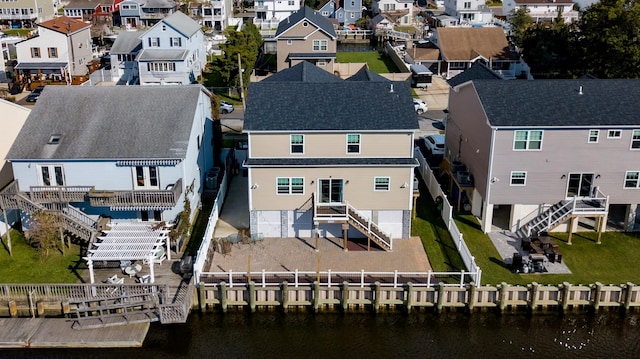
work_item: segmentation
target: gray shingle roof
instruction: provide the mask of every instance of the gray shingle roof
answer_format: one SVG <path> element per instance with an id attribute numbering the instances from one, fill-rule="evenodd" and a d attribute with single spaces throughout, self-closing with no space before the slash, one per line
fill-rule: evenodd
<path id="1" fill-rule="evenodd" d="M 256 167 L 320 167 L 329 166 L 333 167 L 340 166 L 386 166 L 384 167 L 395 166 L 403 167 L 410 166 L 417 166 L 419 162 L 414 158 L 357 158 L 280 158 L 276 159 L 262 158 L 255 158 L 247 159 L 245 163 L 247 166 Z"/>
<path id="2" fill-rule="evenodd" d="M 448 80 L 447 81 L 450 86 L 454 87 L 468 81 L 475 80 L 498 80 L 502 78 L 493 71 L 486 66 L 479 62 L 474 62 L 470 68 Z"/>
<path id="3" fill-rule="evenodd" d="M 408 82 L 374 81 L 346 81 L 310 64 L 303 62 L 293 67 L 280 72 L 263 81 L 249 84 L 247 107 L 245 114 L 244 127 L 245 131 L 354 131 L 417 130 L 419 126 L 412 102 L 411 90 Z"/>
<path id="4" fill-rule="evenodd" d="M 622 126 L 640 126 L 640 79 L 590 79 L 588 80 L 535 80 L 531 81 L 521 80 L 506 81 L 484 80 L 472 81 L 475 87 L 491 125 L 499 127 L 513 126 L 532 127 L 577 126 L 599 127 Z"/>
<path id="5" fill-rule="evenodd" d="M 154 48 L 150 49 L 145 49 L 141 51 L 137 57 L 137 61 L 155 61 L 159 60 L 176 61 L 180 61 L 185 60 L 188 54 L 188 51 L 183 49 L 157 49 Z"/>
<path id="6" fill-rule="evenodd" d="M 331 22 L 326 18 L 321 15 L 314 10 L 307 6 L 304 6 L 303 8 L 292 14 L 287 18 L 281 21 L 278 26 L 276 33 L 274 37 L 277 38 L 283 33 L 304 19 L 305 19 L 319 28 L 329 36 L 333 38 L 337 37 L 336 33 Z"/>
<path id="7" fill-rule="evenodd" d="M 198 86 L 137 86 L 85 87 L 47 86 L 42 93 L 7 156 L 11 160 L 40 159 L 44 160 L 105 159 L 183 159 L 185 155 L 200 92 L 203 87 Z M 61 134 L 60 144 L 55 145 L 47 144 L 52 134 Z"/>
<path id="8" fill-rule="evenodd" d="M 348 81 L 373 81 L 382 82 L 389 81 L 389 80 L 370 70 L 365 66 L 356 73 L 350 77 L 345 80 Z"/>
<path id="9" fill-rule="evenodd" d="M 172 14 L 164 19 L 162 21 L 176 30 L 182 34 L 189 38 L 201 29 L 200 25 L 195 21 L 180 11 L 177 11 Z"/>
<path id="10" fill-rule="evenodd" d="M 110 51 L 111 54 L 130 54 L 133 52 L 139 51 L 142 47 L 142 41 L 140 38 L 144 32 L 140 31 L 121 31 L 118 35 Z"/>

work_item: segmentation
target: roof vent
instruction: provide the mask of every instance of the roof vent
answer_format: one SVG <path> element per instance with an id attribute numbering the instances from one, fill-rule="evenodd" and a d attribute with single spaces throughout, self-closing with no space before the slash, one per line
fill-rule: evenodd
<path id="1" fill-rule="evenodd" d="M 394 84 L 390 84 L 390 93 L 394 93 Z"/>
<path id="2" fill-rule="evenodd" d="M 49 139 L 48 142 L 48 144 L 59 144 L 61 139 L 61 134 L 52 134 Z"/>
<path id="3" fill-rule="evenodd" d="M 579 86 L 579 95 L 583 95 L 583 86 Z"/>

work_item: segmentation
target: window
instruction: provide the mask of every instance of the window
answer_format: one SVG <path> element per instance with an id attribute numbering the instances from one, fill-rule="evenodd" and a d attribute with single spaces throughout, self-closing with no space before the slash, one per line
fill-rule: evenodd
<path id="1" fill-rule="evenodd" d="M 304 178 L 277 178 L 277 194 L 304 194 Z"/>
<path id="2" fill-rule="evenodd" d="M 607 137 L 608 138 L 617 139 L 621 138 L 621 130 L 608 130 Z"/>
<path id="3" fill-rule="evenodd" d="M 288 6 L 294 6 L 295 5 L 295 1 L 288 1 Z"/>
<path id="4" fill-rule="evenodd" d="M 37 47 L 32 47 L 31 50 L 31 57 L 34 58 L 39 58 L 41 57 L 40 53 L 40 49 Z"/>
<path id="5" fill-rule="evenodd" d="M 523 171 L 512 171 L 510 177 L 510 182 L 511 186 L 525 186 L 526 184 L 526 175 L 527 173 Z"/>
<path id="6" fill-rule="evenodd" d="M 328 47 L 327 44 L 327 40 L 313 40 L 313 51 L 327 51 Z"/>
<path id="7" fill-rule="evenodd" d="M 153 166 L 137 166 L 133 168 L 135 177 L 135 183 L 134 188 L 138 189 L 147 188 L 159 188 L 159 183 L 158 172 L 157 167 Z"/>
<path id="8" fill-rule="evenodd" d="M 449 68 L 452 69 L 465 69 L 466 65 L 466 63 L 464 62 L 450 62 L 449 64 Z"/>
<path id="9" fill-rule="evenodd" d="M 170 46 L 173 47 L 181 47 L 181 38 L 177 37 L 172 37 L 171 39 Z"/>
<path id="10" fill-rule="evenodd" d="M 599 134 L 599 130 L 589 130 L 588 143 L 597 143 L 598 141 Z"/>
<path id="11" fill-rule="evenodd" d="M 537 130 L 533 131 L 515 131 L 514 136 L 514 150 L 541 150 L 542 139 L 542 135 L 543 131 Z"/>
<path id="12" fill-rule="evenodd" d="M 40 170 L 42 185 L 47 186 L 64 186 L 65 184 L 63 167 L 58 165 L 40 165 Z"/>
<path id="13" fill-rule="evenodd" d="M 49 48 L 48 49 L 48 54 L 49 58 L 56 58 L 58 57 L 57 52 L 57 48 L 53 47 Z"/>
<path id="14" fill-rule="evenodd" d="M 292 40 L 287 40 L 287 45 L 292 45 Z"/>
<path id="15" fill-rule="evenodd" d="M 175 70 L 175 63 L 171 62 L 152 62 L 147 64 L 147 69 L 148 71 L 159 72 L 174 72 Z"/>
<path id="16" fill-rule="evenodd" d="M 384 4 L 384 11 L 394 11 L 395 9 L 395 4 Z"/>
<path id="17" fill-rule="evenodd" d="M 162 30 L 163 32 L 166 31 L 167 28 L 166 25 L 162 25 Z"/>
<path id="18" fill-rule="evenodd" d="M 471 7 L 471 2 L 464 2 L 463 7 L 464 5 L 464 9 L 470 9 Z"/>
<path id="19" fill-rule="evenodd" d="M 356 154 L 360 153 L 360 147 L 361 141 L 360 134 L 347 134 L 347 153 L 354 153 Z"/>
<path id="20" fill-rule="evenodd" d="M 290 139 L 291 153 L 294 154 L 300 154 L 304 153 L 304 135 L 300 134 L 292 134 L 291 136 L 290 134 Z"/>
<path id="21" fill-rule="evenodd" d="M 631 145 L 631 149 L 640 149 L 640 130 L 633 130 L 632 140 Z"/>
<path id="22" fill-rule="evenodd" d="M 325 66 L 327 65 L 327 61 L 325 60 L 319 60 L 316 62 L 316 66 Z"/>
<path id="23" fill-rule="evenodd" d="M 638 171 L 627 171 L 625 177 L 624 189 L 625 188 L 638 188 L 639 186 L 640 180 L 640 172 Z"/>
<path id="24" fill-rule="evenodd" d="M 374 191 L 389 191 L 390 187 L 390 178 L 388 177 L 375 177 L 374 180 Z"/>
<path id="25" fill-rule="evenodd" d="M 150 48 L 151 47 L 159 47 L 160 45 L 160 38 L 156 37 L 150 37 L 148 40 Z"/>
<path id="26" fill-rule="evenodd" d="M 323 10 L 322 15 L 326 17 L 329 16 L 329 12 L 328 11 L 324 11 Z"/>

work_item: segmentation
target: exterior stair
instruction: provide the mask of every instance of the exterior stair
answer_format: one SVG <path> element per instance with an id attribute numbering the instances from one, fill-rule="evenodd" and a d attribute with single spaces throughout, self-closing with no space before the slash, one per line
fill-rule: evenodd
<path id="1" fill-rule="evenodd" d="M 350 205 L 347 205 L 348 223 L 362 233 L 379 246 L 386 251 L 392 251 L 392 241 L 391 237 L 382 231 L 377 224 L 366 218 Z"/>
<path id="2" fill-rule="evenodd" d="M 63 230 L 89 243 L 93 242 L 97 234 L 97 222 L 79 210 L 66 203 L 51 203 L 39 204 L 34 202 L 25 195 L 17 190 L 17 186 L 11 186 L 0 192 L 5 209 L 11 209 L 22 210 L 31 216 L 40 211 L 60 214 L 61 221 Z"/>
<path id="3" fill-rule="evenodd" d="M 568 219 L 572 212 L 572 206 L 569 205 L 573 202 L 566 199 L 555 204 L 545 211 L 518 229 L 517 234 L 519 238 L 526 238 L 531 236 L 531 234 L 545 231 L 549 231 Z"/>
<path id="4" fill-rule="evenodd" d="M 107 327 L 137 323 L 146 323 L 160 321 L 160 316 L 158 310 L 158 299 L 155 293 L 146 293 L 142 294 L 125 295 L 109 298 L 90 299 L 75 301 L 69 303 L 75 308 L 72 329 L 90 329 Z"/>

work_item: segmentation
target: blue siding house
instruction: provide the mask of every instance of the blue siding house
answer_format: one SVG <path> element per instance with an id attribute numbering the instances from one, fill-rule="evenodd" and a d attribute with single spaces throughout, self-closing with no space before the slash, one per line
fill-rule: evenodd
<path id="1" fill-rule="evenodd" d="M 181 12 L 177 12 L 160 21 L 141 36 L 142 49 L 137 56 L 138 67 L 141 85 L 162 85 L 167 84 L 182 85 L 194 83 L 202 74 L 206 60 L 204 40 L 204 35 L 199 24 Z"/>
<path id="2" fill-rule="evenodd" d="M 334 0 L 328 0 L 320 4 L 318 11 L 321 15 L 330 19 L 336 19 L 336 20 L 340 26 L 348 26 L 353 24 L 362 17 L 362 0 L 345 0 L 338 2 Z"/>
<path id="3" fill-rule="evenodd" d="M 192 215 L 199 204 L 206 173 L 213 165 L 211 101 L 211 94 L 199 84 L 186 86 L 70 87 L 54 86 L 45 88 L 6 157 L 12 164 L 15 181 L 1 192 L 5 207 L 22 210 L 23 224 L 28 227 L 30 215 L 40 209 L 53 209 L 62 213 L 66 231 L 88 241 L 92 241 L 101 218 L 123 221 L 175 221 L 184 208 L 188 198 Z"/>

